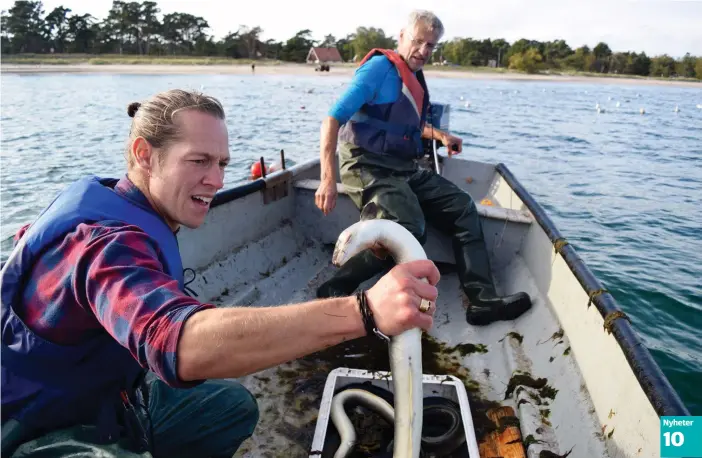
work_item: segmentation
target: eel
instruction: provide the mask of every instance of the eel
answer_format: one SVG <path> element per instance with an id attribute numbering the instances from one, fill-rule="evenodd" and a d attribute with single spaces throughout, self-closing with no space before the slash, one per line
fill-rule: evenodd
<path id="1" fill-rule="evenodd" d="M 418 458 L 420 453 L 423 416 L 423 391 L 421 329 L 413 328 L 390 338 L 389 346 L 390 364 L 394 395 L 394 427 L 393 458 Z M 355 255 L 366 249 L 370 249 L 375 253 L 388 251 L 397 264 L 423 259 L 427 259 L 426 253 L 417 239 L 404 227 L 393 221 L 382 219 L 361 220 L 350 226 L 339 235 L 335 247 L 332 263 L 337 266 L 341 266 Z M 344 444 L 345 438 L 355 436 L 351 422 L 335 423 Z M 342 403 L 335 403 L 331 408 L 336 408 L 334 414 L 338 419 L 345 415 Z M 352 450 L 344 448 L 335 458 L 343 458 Z"/>

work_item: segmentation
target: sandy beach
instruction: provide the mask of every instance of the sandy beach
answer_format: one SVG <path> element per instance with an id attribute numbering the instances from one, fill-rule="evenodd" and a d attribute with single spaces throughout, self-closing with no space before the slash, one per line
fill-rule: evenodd
<path id="1" fill-rule="evenodd" d="M 41 65 L 25 64 L 2 64 L 1 72 L 7 74 L 20 74 L 65 73 L 84 74 L 89 73 L 166 75 L 171 74 L 225 74 L 240 75 L 253 73 L 249 64 L 213 65 L 110 64 L 106 65 L 86 64 Z M 480 80 L 506 80 L 568 82 L 586 83 L 691 87 L 702 88 L 702 82 L 622 77 L 602 77 L 578 75 L 544 74 L 526 74 L 514 72 L 479 71 L 425 67 L 425 75 L 434 78 L 462 78 Z M 256 65 L 254 74 L 275 75 L 316 75 L 323 77 L 330 75 L 341 76 L 352 76 L 355 66 L 348 64 L 333 64 L 329 72 L 316 72 L 313 64 L 304 64 L 284 63 Z"/>

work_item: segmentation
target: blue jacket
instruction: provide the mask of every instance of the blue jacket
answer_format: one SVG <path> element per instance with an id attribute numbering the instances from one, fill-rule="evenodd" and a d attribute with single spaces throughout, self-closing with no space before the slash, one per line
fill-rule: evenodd
<path id="1" fill-rule="evenodd" d="M 421 136 L 426 120 L 429 103 L 428 90 L 421 71 L 414 74 L 403 59 L 395 51 L 384 49 L 373 49 L 361 60 L 361 65 L 378 53 L 385 55 L 395 67 L 402 81 L 397 100 L 391 103 L 365 104 L 340 128 L 339 141 L 347 142 L 368 152 L 383 155 L 390 155 L 410 160 L 422 157 L 424 153 Z"/>
<path id="2" fill-rule="evenodd" d="M 52 429 L 87 421 L 102 426 L 102 433 L 109 437 L 117 434 L 115 409 L 122 404 L 124 394 L 131 397 L 145 371 L 127 350 L 105 333 L 77 346 L 63 346 L 44 340 L 29 329 L 16 314 L 14 308 L 21 299 L 23 280 L 45 248 L 53 244 L 82 223 L 106 220 L 118 220 L 138 226 L 157 242 L 165 269 L 183 287 L 183 271 L 176 236 L 163 220 L 132 203 L 112 189 L 118 180 L 87 177 L 70 185 L 45 209 L 28 229 L 13 250 L 1 271 L 2 379 L 3 422 L 12 417 L 33 431 Z"/>

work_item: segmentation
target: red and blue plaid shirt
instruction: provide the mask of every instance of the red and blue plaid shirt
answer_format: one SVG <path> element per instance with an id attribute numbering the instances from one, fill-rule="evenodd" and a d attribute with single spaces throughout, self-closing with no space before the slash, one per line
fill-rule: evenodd
<path id="1" fill-rule="evenodd" d="M 105 221 L 89 224 L 81 224 L 42 254 L 33 268 L 23 292 L 23 302 L 16 312 L 28 327 L 39 336 L 56 344 L 73 345 L 83 342 L 92 336 L 106 332 L 129 351 L 142 367 L 149 369 L 171 386 L 186 387 L 195 385 L 179 380 L 176 369 L 176 353 L 178 340 L 185 321 L 194 313 L 215 306 L 210 304 L 202 304 L 181 291 L 176 280 L 166 274 L 158 258 L 156 242 L 138 227 L 115 221 Z M 155 214 L 147 199 L 128 178 L 124 177 L 116 184 L 115 191 Z M 20 228 L 14 240 L 19 241 L 29 225 Z"/>

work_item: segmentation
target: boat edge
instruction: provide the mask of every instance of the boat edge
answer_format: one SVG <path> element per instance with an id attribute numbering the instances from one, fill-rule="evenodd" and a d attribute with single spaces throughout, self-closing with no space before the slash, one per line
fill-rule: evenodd
<path id="1" fill-rule="evenodd" d="M 638 334 L 611 294 L 606 290 L 579 256 L 573 246 L 567 242 L 546 212 L 512 173 L 504 163 L 498 163 L 495 169 L 509 185 L 526 206 L 554 245 L 554 251 L 560 254 L 590 298 L 590 302 L 596 306 L 603 319 L 609 322 L 608 331 L 612 333 L 623 352 L 635 376 L 658 416 L 690 416 L 690 413 L 671 384 L 641 340 Z"/>

